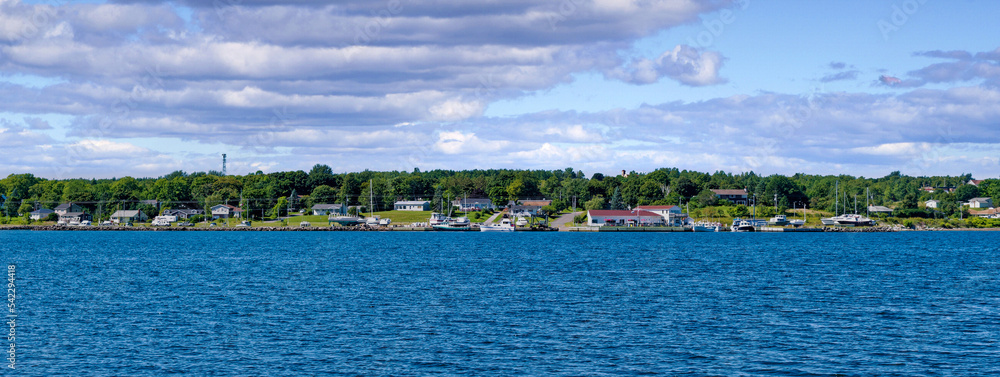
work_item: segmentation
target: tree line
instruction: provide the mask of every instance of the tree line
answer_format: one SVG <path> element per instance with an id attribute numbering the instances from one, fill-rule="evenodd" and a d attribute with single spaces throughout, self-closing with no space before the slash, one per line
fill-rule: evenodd
<path id="1" fill-rule="evenodd" d="M 317 164 L 310 171 L 258 172 L 245 175 L 223 175 L 216 171 L 188 173 L 179 170 L 158 178 L 65 179 L 59 180 L 44 179 L 30 174 L 12 174 L 0 181 L 0 193 L 4 194 L 3 215 L 21 216 L 40 208 L 53 208 L 61 203 L 74 202 L 96 217 L 107 218 L 114 210 L 139 209 L 149 214 L 180 208 L 206 209 L 217 204 L 231 204 L 245 209 L 254 217 L 275 217 L 320 203 L 340 203 L 350 206 L 367 206 L 373 200 L 375 211 L 392 209 L 394 202 L 404 200 L 430 200 L 437 211 L 452 200 L 463 198 L 488 198 L 501 206 L 513 200 L 548 199 L 553 201 L 550 211 L 559 211 L 572 207 L 590 209 L 627 209 L 642 205 L 684 205 L 697 209 L 728 205 L 716 198 L 711 189 L 743 189 L 759 206 L 776 207 L 780 210 L 804 207 L 833 212 L 836 205 L 859 203 L 886 206 L 914 216 L 927 216 L 929 211 L 918 207 L 924 201 L 937 198 L 944 216 L 961 212 L 960 202 L 976 197 L 992 197 L 995 202 L 1000 198 L 1000 184 L 997 179 L 987 179 L 977 186 L 967 184 L 972 175 L 921 177 L 906 176 L 897 171 L 880 178 L 805 174 L 760 176 L 752 172 L 734 174 L 721 171 L 711 173 L 665 168 L 643 173 L 634 172 L 614 176 L 595 173 L 588 177 L 583 172 L 569 168 L 561 170 L 515 170 L 511 169 L 404 171 L 335 173 L 328 165 Z M 954 188 L 927 192 L 922 187 Z"/>

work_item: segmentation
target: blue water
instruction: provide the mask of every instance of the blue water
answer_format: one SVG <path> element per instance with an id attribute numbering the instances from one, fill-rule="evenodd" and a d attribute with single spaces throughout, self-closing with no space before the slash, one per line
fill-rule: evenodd
<path id="1" fill-rule="evenodd" d="M 1000 374 L 1000 232 L 960 232 L 869 234 L 428 233 L 274 232 L 0 232 L 4 263 L 17 265 L 17 375 L 121 375 L 615 375 L 964 376 Z"/>

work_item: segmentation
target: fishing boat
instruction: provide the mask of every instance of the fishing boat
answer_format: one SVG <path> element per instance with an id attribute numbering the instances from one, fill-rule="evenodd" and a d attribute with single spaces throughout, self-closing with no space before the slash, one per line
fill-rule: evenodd
<path id="1" fill-rule="evenodd" d="M 787 215 L 777 215 L 768 220 L 768 225 L 780 226 L 784 226 L 789 224 L 789 222 L 786 216 Z"/>
<path id="2" fill-rule="evenodd" d="M 447 224 L 449 222 L 450 218 L 440 213 L 431 213 L 431 216 L 429 220 L 428 225 L 434 227 L 434 226 Z"/>
<path id="3" fill-rule="evenodd" d="M 722 227 L 722 223 L 717 223 L 705 221 L 699 221 L 692 224 L 692 231 L 697 232 L 718 232 Z"/>
<path id="4" fill-rule="evenodd" d="M 731 232 L 755 232 L 755 227 L 751 221 L 737 218 L 734 218 L 733 223 L 731 227 Z"/>
<path id="5" fill-rule="evenodd" d="M 514 224 L 507 218 L 503 218 L 499 224 L 485 224 L 480 226 L 480 232 L 511 232 L 515 231 Z"/>

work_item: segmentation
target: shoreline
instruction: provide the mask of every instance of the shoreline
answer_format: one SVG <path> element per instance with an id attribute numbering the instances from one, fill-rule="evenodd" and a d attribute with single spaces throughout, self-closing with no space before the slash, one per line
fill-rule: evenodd
<path id="1" fill-rule="evenodd" d="M 115 231 L 176 232 L 180 231 L 205 232 L 221 232 L 231 231 L 246 232 L 322 232 L 327 231 L 383 232 L 402 231 L 418 232 L 439 231 L 433 228 L 419 227 L 373 227 L 365 226 L 343 227 L 339 226 L 331 227 L 272 227 L 268 226 L 260 227 L 149 227 L 141 226 L 137 227 L 105 226 L 77 226 L 73 227 L 53 225 L 0 225 L 0 231 L 28 230 L 33 231 Z M 963 228 L 945 229 L 941 228 L 927 229 L 887 228 L 842 228 L 822 227 L 812 231 L 804 232 L 776 232 L 780 233 L 882 233 L 905 232 L 934 232 L 943 231 L 954 232 L 958 231 L 983 232 L 1000 231 L 1000 228 Z M 520 232 L 527 231 L 533 232 L 544 231 L 567 231 L 566 229 L 552 228 L 527 228 L 516 230 Z M 619 230 L 619 231 L 642 232 L 667 232 L 654 229 L 644 230 Z M 607 233 L 595 229 L 588 231 L 581 231 L 588 233 Z M 687 233 L 694 233 L 689 230 L 685 231 L 671 230 L 668 232 Z M 477 228 L 461 232 L 480 232 Z M 772 233 L 770 232 L 751 232 L 755 233 Z"/>

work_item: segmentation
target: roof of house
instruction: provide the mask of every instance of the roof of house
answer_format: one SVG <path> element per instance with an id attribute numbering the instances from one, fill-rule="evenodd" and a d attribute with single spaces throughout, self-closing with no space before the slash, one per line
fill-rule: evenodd
<path id="1" fill-rule="evenodd" d="M 74 204 L 75 203 L 63 203 L 56 207 L 55 206 L 55 210 L 67 210 L 71 208 Z"/>
<path id="2" fill-rule="evenodd" d="M 228 208 L 231 211 L 235 212 L 239 212 L 243 211 L 243 210 L 235 206 L 227 204 L 219 204 L 212 207 L 210 208 L 213 210 L 222 207 Z"/>
<path id="3" fill-rule="evenodd" d="M 118 210 L 111 215 L 111 217 L 135 217 L 139 216 L 140 211 L 138 210 Z"/>
<path id="4" fill-rule="evenodd" d="M 967 183 L 970 184 L 978 186 L 983 180 L 971 180 Z"/>
<path id="5" fill-rule="evenodd" d="M 341 204 L 316 204 L 311 208 L 314 210 L 330 210 L 339 209 L 343 207 L 343 205 Z"/>
<path id="6" fill-rule="evenodd" d="M 640 210 L 588 210 L 588 215 L 593 216 L 601 216 L 608 217 L 612 216 L 627 217 L 631 216 L 632 217 L 638 216 L 645 217 L 662 217 L 661 215 L 651 212 Z"/>
<path id="7" fill-rule="evenodd" d="M 163 211 L 164 214 L 173 213 L 183 213 L 194 214 L 198 214 L 202 213 L 202 210 L 196 209 L 167 209 Z"/>
<path id="8" fill-rule="evenodd" d="M 740 196 L 746 196 L 747 192 L 742 189 L 712 189 L 711 191 L 717 195 Z"/>
<path id="9" fill-rule="evenodd" d="M 661 205 L 659 206 L 637 206 L 636 209 L 643 210 L 670 210 L 676 208 L 678 209 L 681 208 L 675 205 Z"/>
<path id="10" fill-rule="evenodd" d="M 429 201 L 398 201 L 394 203 L 397 205 L 420 205 L 429 204 Z"/>
<path id="11" fill-rule="evenodd" d="M 990 199 L 992 198 L 980 197 L 976 197 L 978 198 L 973 198 L 969 200 L 970 204 L 971 202 L 975 202 L 984 203 L 993 201 Z"/>
<path id="12" fill-rule="evenodd" d="M 81 216 L 86 214 L 83 212 L 67 212 L 62 216 L 71 217 L 76 217 Z"/>
<path id="13" fill-rule="evenodd" d="M 520 202 L 522 206 L 537 206 L 541 207 L 550 205 L 553 202 L 550 200 L 524 200 Z"/>
<path id="14" fill-rule="evenodd" d="M 461 199 L 457 199 L 452 202 L 457 203 L 465 203 L 478 204 L 485 203 L 487 204 L 492 203 L 490 198 L 471 198 L 463 199 L 465 198 Z"/>
<path id="15" fill-rule="evenodd" d="M 1000 213 L 1000 209 L 996 208 L 988 208 L 990 209 L 978 210 L 969 210 L 969 214 L 974 215 L 994 215 Z"/>

